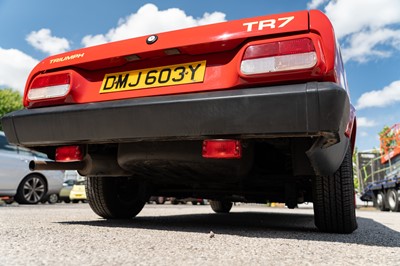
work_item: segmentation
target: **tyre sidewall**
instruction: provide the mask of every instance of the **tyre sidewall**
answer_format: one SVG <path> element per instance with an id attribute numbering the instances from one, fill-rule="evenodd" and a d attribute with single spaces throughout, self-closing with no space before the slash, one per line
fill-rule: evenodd
<path id="1" fill-rule="evenodd" d="M 15 200 L 20 204 L 36 204 L 42 201 L 45 197 L 47 193 L 48 188 L 47 187 L 47 183 L 45 179 L 45 178 L 40 175 L 36 174 L 32 174 L 27 176 L 23 179 L 18 187 L 16 197 L 15 195 Z M 25 198 L 24 192 L 24 188 L 25 184 L 34 178 L 38 178 L 40 181 L 44 186 L 44 190 L 40 198 L 35 201 L 30 201 Z"/>
<path id="2" fill-rule="evenodd" d="M 357 222 L 355 212 L 355 197 L 352 164 L 351 147 L 349 146 L 342 163 L 338 170 L 331 176 L 318 176 L 314 177 L 313 182 L 314 220 L 315 218 L 315 224 L 320 231 L 331 233 L 350 233 L 357 229 Z"/>
<path id="3" fill-rule="evenodd" d="M 390 189 L 387 193 L 387 198 L 388 206 L 391 211 L 396 212 L 400 210 L 400 200 L 399 198 L 400 196 L 397 190 L 393 189 Z M 393 204 L 390 204 L 391 203 Z"/>

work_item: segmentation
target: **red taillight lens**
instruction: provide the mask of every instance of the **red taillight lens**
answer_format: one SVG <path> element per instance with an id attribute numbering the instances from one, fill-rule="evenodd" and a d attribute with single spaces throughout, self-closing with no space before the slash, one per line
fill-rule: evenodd
<path id="1" fill-rule="evenodd" d="M 29 90 L 28 95 L 28 100 L 38 100 L 54 98 L 62 97 L 67 95 L 69 91 L 70 87 L 70 75 L 67 73 L 63 73 L 61 74 L 56 74 L 37 77 L 32 83 Z"/>
<path id="2" fill-rule="evenodd" d="M 54 86 L 59 85 L 69 84 L 70 82 L 70 75 L 67 73 L 63 74 L 60 74 L 43 76 L 36 78 L 33 82 L 31 86 L 31 88 L 38 88 Z"/>
<path id="3" fill-rule="evenodd" d="M 202 155 L 204 158 L 225 159 L 230 159 L 241 158 L 242 150 L 241 141 L 237 140 L 215 139 L 217 140 L 204 140 L 203 143 L 203 150 Z"/>
<path id="4" fill-rule="evenodd" d="M 307 38 L 302 38 L 300 39 L 288 40 L 262 44 L 252 45 L 248 47 L 245 51 L 241 65 L 241 73 L 248 75 L 284 71 L 298 69 L 305 69 L 313 67 L 317 62 L 317 57 L 312 40 Z"/>
<path id="5" fill-rule="evenodd" d="M 61 146 L 63 147 L 58 147 L 56 150 L 55 160 L 58 162 L 67 162 L 78 161 L 82 161 L 83 157 L 83 152 L 81 147 L 79 146 Z"/>
<path id="6" fill-rule="evenodd" d="M 259 58 L 265 57 L 278 56 L 293 54 L 306 53 L 315 51 L 314 45 L 310 39 L 306 38 L 290 40 L 263 44 L 249 46 L 246 50 L 244 55 L 243 60 Z"/>

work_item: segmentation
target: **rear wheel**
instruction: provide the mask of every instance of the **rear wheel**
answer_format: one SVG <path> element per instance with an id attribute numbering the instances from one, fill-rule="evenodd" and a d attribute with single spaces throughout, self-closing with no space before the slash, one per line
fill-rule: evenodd
<path id="1" fill-rule="evenodd" d="M 36 174 L 32 174 L 24 178 L 20 184 L 17 190 L 17 195 L 16 193 L 15 199 L 18 203 L 23 204 L 36 204 L 42 201 L 44 198 L 47 192 L 47 185 L 44 178 L 41 176 Z"/>
<path id="2" fill-rule="evenodd" d="M 399 198 L 400 196 L 398 191 L 394 189 L 390 189 L 387 193 L 387 198 L 388 206 L 391 211 L 396 212 L 400 211 L 400 200 Z"/>
<path id="3" fill-rule="evenodd" d="M 388 209 L 386 202 L 385 201 L 385 196 L 384 192 L 378 192 L 378 194 L 376 196 L 376 205 L 379 210 L 384 211 L 389 211 L 389 207 Z"/>
<path id="4" fill-rule="evenodd" d="M 220 201 L 217 201 L 214 200 L 210 201 L 210 205 L 213 211 L 217 213 L 229 213 L 233 205 L 233 203 L 229 201 L 224 200 Z"/>
<path id="5" fill-rule="evenodd" d="M 331 233 L 350 233 L 357 229 L 357 224 L 355 212 L 355 202 L 353 176 L 351 149 L 349 147 L 344 159 L 338 170 L 331 176 L 319 176 L 315 177 L 313 185 L 314 195 L 314 214 L 315 224 L 320 231 Z"/>
<path id="6" fill-rule="evenodd" d="M 90 206 L 95 213 L 104 218 L 109 219 L 127 219 L 135 217 L 142 209 L 149 198 L 146 192 L 146 187 L 144 183 L 135 181 L 135 179 L 128 177 L 87 177 L 86 189 L 87 197 Z"/>

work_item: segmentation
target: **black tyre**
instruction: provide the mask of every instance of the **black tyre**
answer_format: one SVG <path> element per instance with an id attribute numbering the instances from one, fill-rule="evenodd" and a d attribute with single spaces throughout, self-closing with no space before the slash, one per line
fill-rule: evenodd
<path id="1" fill-rule="evenodd" d="M 157 197 L 155 202 L 157 203 L 155 204 L 164 204 L 165 202 L 165 198 L 160 196 L 158 197 Z"/>
<path id="2" fill-rule="evenodd" d="M 210 205 L 213 211 L 217 213 L 229 213 L 233 205 L 233 203 L 229 201 L 224 200 L 220 201 L 217 201 L 214 200 L 210 201 Z"/>
<path id="3" fill-rule="evenodd" d="M 400 200 L 399 198 L 400 196 L 398 191 L 394 189 L 390 189 L 387 193 L 387 200 L 388 206 L 391 211 L 396 212 L 400 211 Z"/>
<path id="4" fill-rule="evenodd" d="M 129 219 L 135 217 L 142 209 L 149 198 L 146 192 L 146 187 L 144 183 L 140 183 L 129 177 L 87 177 L 86 188 L 87 199 L 92 210 L 101 217 L 108 219 Z"/>
<path id="5" fill-rule="evenodd" d="M 376 196 L 376 205 L 377 209 L 381 210 L 382 211 L 389 211 L 389 209 L 386 202 L 386 196 L 384 192 L 378 192 L 378 194 Z"/>
<path id="6" fill-rule="evenodd" d="M 357 229 L 357 224 L 355 212 L 355 200 L 352 163 L 351 149 L 349 148 L 341 165 L 337 171 L 331 176 L 318 176 L 314 178 L 313 186 L 314 196 L 313 194 L 314 203 L 314 216 L 315 224 L 320 231 L 331 233 L 350 233 Z"/>
<path id="7" fill-rule="evenodd" d="M 44 198 L 47 192 L 47 184 L 42 176 L 36 174 L 32 174 L 24 178 L 20 184 L 17 190 L 17 195 L 16 193 L 15 199 L 18 203 L 23 204 L 36 204 L 42 201 Z"/>
<path id="8" fill-rule="evenodd" d="M 54 204 L 58 202 L 59 200 L 59 196 L 56 194 L 52 194 L 48 196 L 47 202 L 50 204 Z"/>
<path id="9" fill-rule="evenodd" d="M 64 199 L 62 200 L 66 203 L 70 203 L 71 201 L 69 198 L 68 199 Z"/>
<path id="10" fill-rule="evenodd" d="M 171 204 L 174 205 L 178 205 L 179 203 L 178 199 L 174 198 L 171 198 Z"/>

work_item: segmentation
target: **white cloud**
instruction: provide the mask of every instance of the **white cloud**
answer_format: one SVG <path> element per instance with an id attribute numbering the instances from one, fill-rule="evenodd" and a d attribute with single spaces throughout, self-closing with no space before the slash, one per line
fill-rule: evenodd
<path id="1" fill-rule="evenodd" d="M 365 117 L 358 117 L 357 120 L 357 126 L 360 127 L 373 127 L 377 125 L 377 123 L 373 120 L 371 120 Z"/>
<path id="2" fill-rule="evenodd" d="M 345 61 L 354 60 L 360 62 L 366 62 L 373 58 L 377 57 L 386 58 L 392 56 L 393 48 L 398 49 L 400 48 L 398 45 L 400 42 L 400 30 L 395 30 L 382 28 L 375 30 L 363 31 L 353 34 L 348 38 L 347 42 L 347 46 L 343 48 L 342 52 Z"/>
<path id="3" fill-rule="evenodd" d="M 357 109 L 362 109 L 370 107 L 383 107 L 388 106 L 397 102 L 400 102 L 400 80 L 393 82 L 389 85 L 385 87 L 381 90 L 375 90 L 365 93 L 361 95 L 357 102 Z"/>
<path id="4" fill-rule="evenodd" d="M 38 64 L 38 60 L 31 57 L 18 50 L 14 49 L 2 49 L 0 46 L 0 87 L 9 87 L 17 90 L 23 93 L 25 83 L 30 72 L 35 65 Z"/>
<path id="5" fill-rule="evenodd" d="M 396 0 L 331 0 L 325 8 L 326 15 L 331 19 L 336 31 L 337 36 L 340 38 L 350 34 L 370 29 L 375 30 L 380 28 L 384 28 L 393 24 L 400 23 L 400 1 Z"/>
<path id="6" fill-rule="evenodd" d="M 307 8 L 310 9 L 315 9 L 317 8 L 328 1 L 329 0 L 313 0 L 307 4 Z"/>
<path id="7" fill-rule="evenodd" d="M 184 11 L 177 8 L 172 8 L 164 10 L 159 10 L 158 7 L 153 4 L 146 4 L 140 8 L 137 12 L 132 14 L 125 18 L 120 20 L 117 27 L 109 30 L 106 34 L 90 35 L 85 36 L 82 40 L 82 44 L 87 47 L 108 42 L 121 40 L 134 37 L 167 31 L 178 29 L 203 25 L 225 21 L 225 14 L 220 12 L 206 13 L 201 18 L 194 18 L 191 16 L 186 15 Z"/>
<path id="8" fill-rule="evenodd" d="M 43 28 L 38 31 L 33 31 L 26 37 L 26 41 L 35 48 L 41 51 L 50 55 L 56 54 L 68 51 L 70 49 L 70 45 L 69 41 L 65 38 L 61 38 L 52 36 L 51 31 L 52 30 L 48 29 Z"/>
<path id="9" fill-rule="evenodd" d="M 336 34 L 342 45 L 343 56 L 345 61 L 353 60 L 360 62 L 366 62 L 375 58 L 385 58 L 390 56 L 394 51 L 400 47 L 400 0 L 394 0 L 313 0 L 308 3 L 308 7 L 319 7 L 323 4 L 325 12 L 332 22 L 334 26 Z"/>

